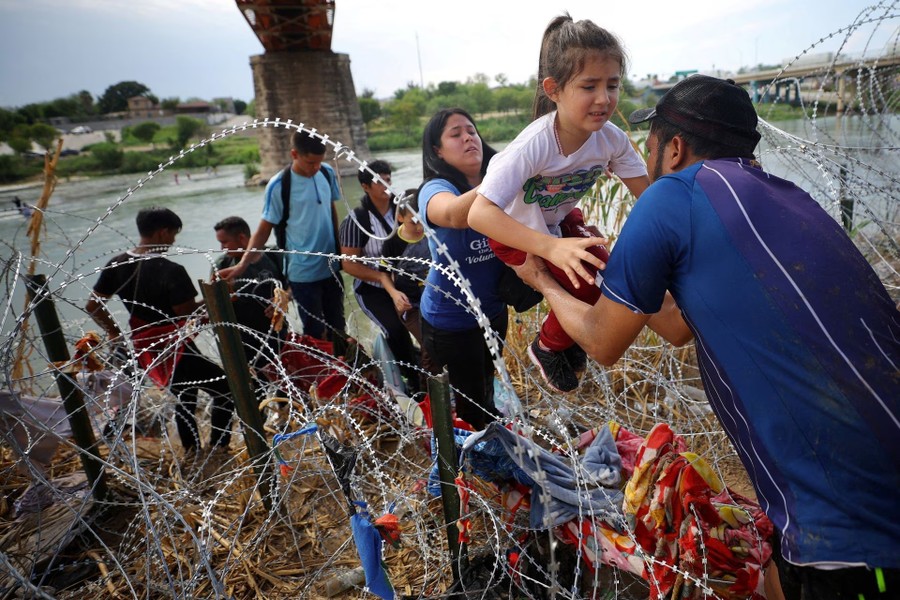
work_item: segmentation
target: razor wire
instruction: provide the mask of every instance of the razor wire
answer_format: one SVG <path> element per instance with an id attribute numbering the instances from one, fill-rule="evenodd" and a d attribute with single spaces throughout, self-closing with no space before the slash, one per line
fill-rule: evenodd
<path id="1" fill-rule="evenodd" d="M 273 509 L 265 512 L 237 425 L 230 451 L 184 455 L 171 428 L 173 397 L 145 379 L 132 344 L 100 347 L 110 373 L 108 386 L 79 381 L 104 449 L 102 463 L 115 494 L 101 506 L 84 496 L 84 488 L 59 486 L 58 475 L 78 473 L 77 447 L 63 438 L 51 464 L 40 464 L 32 458 L 49 438 L 58 439 L 50 426 L 38 425 L 23 412 L 4 414 L 2 469 L 5 490 L 15 490 L 15 507 L 6 506 L 3 514 L 34 520 L 32 535 L 12 540 L 14 520 L 5 516 L 0 528 L 0 587 L 9 598 L 16 591 L 36 597 L 239 598 L 251 596 L 325 598 L 328 583 L 352 573 L 358 564 L 344 510 L 343 490 L 315 440 L 302 435 L 277 445 L 283 464 L 271 451 L 269 465 L 284 465 L 272 491 Z M 648 598 L 648 583 L 617 567 L 591 568 L 581 529 L 568 546 L 549 528 L 536 529 L 501 502 L 506 491 L 474 478 L 467 515 L 476 536 L 467 546 L 469 567 L 456 590 L 452 588 L 441 507 L 426 491 L 432 465 L 430 431 L 413 423 L 379 380 L 384 366 L 374 360 L 342 361 L 299 341 L 296 348 L 319 360 L 347 381 L 328 399 L 301 387 L 272 353 L 276 376 L 259 390 L 269 435 L 285 435 L 314 423 L 360 452 L 351 487 L 378 514 L 396 506 L 404 526 L 400 550 L 385 549 L 385 560 L 396 591 L 405 597 L 530 598 Z M 578 393 L 563 396 L 547 388 L 522 352 L 539 325 L 543 308 L 512 317 L 506 340 L 500 340 L 445 245 L 435 244 L 447 265 L 429 264 L 444 273 L 462 293 L 491 350 L 501 387 L 521 402 L 521 410 L 505 406 L 503 422 L 533 447 L 552 448 L 575 468 L 575 489 L 582 494 L 592 488 L 578 465 L 577 437 L 611 419 L 644 436 L 657 422 L 668 422 L 729 484 L 740 481 L 741 468 L 733 449 L 705 402 L 692 349 L 675 349 L 646 333 L 614 369 L 590 363 Z M 832 80 L 827 67 L 814 90 L 806 136 L 787 133 L 774 122 L 760 121 L 764 144 L 758 156 L 764 167 L 776 158 L 785 162 L 787 171 L 839 221 L 850 201 L 855 209 L 851 233 L 895 299 L 900 300 L 900 177 L 892 167 L 899 152 L 896 79 L 864 82 L 861 58 L 855 112 L 870 144 L 846 143 L 822 109 Z M 115 199 L 69 246 L 61 260 L 36 259 L 47 276 L 46 289 L 58 303 L 89 297 L 87 282 L 119 248 L 75 259 L 101 229 L 119 230 L 108 222 L 122 205 L 141 194 L 151 181 L 198 149 L 234 135 L 265 128 L 305 131 L 329 147 L 331 159 L 369 168 L 352 149 L 300 121 L 263 118 L 227 128 L 170 157 Z M 11 379 L 13 349 L 22 339 L 27 309 L 18 315 L 12 300 L 27 258 L 17 250 L 4 260 L 3 324 L 13 323 L 0 349 L 4 383 L 24 409 L 31 400 L 55 400 L 49 367 L 33 329 L 26 341 L 34 347 L 36 371 L 22 382 Z M 887 26 L 897 18 L 896 3 L 883 2 L 862 11 L 855 23 L 825 37 L 796 56 L 795 61 L 833 39 L 846 40 L 867 26 Z M 699 577 L 641 551 L 637 556 L 649 568 L 674 569 L 688 585 L 711 597 L 720 597 L 708 572 L 706 547 L 701 544 L 702 566 Z M 203 353 L 215 357 L 212 330 L 200 312 L 188 327 L 176 330 L 165 346 L 196 339 Z M 625 214 L 629 207 L 602 184 L 585 212 L 587 222 L 615 222 L 600 206 L 618 203 Z M 406 273 L 389 259 L 311 253 L 336 260 L 354 260 Z M 173 246 L 165 257 L 200 255 L 211 264 L 218 250 Z M 86 317 L 62 324 L 72 342 L 92 325 Z M 372 597 L 357 577 L 340 597 Z M 261 333 L 236 323 L 229 326 L 265 342 Z M 581 519 L 596 517 L 588 504 L 578 504 Z M 620 521 L 624 536 L 637 546 L 634 530 Z M 197 421 L 206 428 L 209 408 L 204 402 Z M 81 218 L 53 208 L 50 218 Z M 285 402 L 269 401 L 278 390 L 288 393 Z M 77 588 L 66 587 L 66 577 L 79 581 Z M 130 390 L 117 400 L 119 385 Z M 424 218 L 427 237 L 435 236 Z M 118 232 L 124 245 L 131 235 Z"/>

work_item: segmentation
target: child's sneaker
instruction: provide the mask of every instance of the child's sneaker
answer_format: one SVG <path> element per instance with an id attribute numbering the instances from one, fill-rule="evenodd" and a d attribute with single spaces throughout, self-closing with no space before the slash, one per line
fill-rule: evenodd
<path id="1" fill-rule="evenodd" d="M 587 364 L 587 357 L 586 352 L 576 343 L 572 343 L 574 344 L 562 352 L 572 369 L 579 377 L 586 370 Z"/>
<path id="2" fill-rule="evenodd" d="M 542 376 L 549 386 L 559 392 L 569 392 L 575 390 L 579 384 L 579 380 L 563 353 L 542 349 L 539 345 L 539 338 L 537 336 L 528 349 L 528 354 L 531 360 L 539 369 Z"/>

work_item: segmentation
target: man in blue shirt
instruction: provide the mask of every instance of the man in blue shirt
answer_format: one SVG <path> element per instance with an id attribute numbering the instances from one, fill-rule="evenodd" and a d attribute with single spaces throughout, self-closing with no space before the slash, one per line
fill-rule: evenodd
<path id="1" fill-rule="evenodd" d="M 329 165 L 323 163 L 325 147 L 321 140 L 299 129 L 292 136 L 290 183 L 290 201 L 286 229 L 286 249 L 289 253 L 286 274 L 303 323 L 304 333 L 320 339 L 332 339 L 335 332 L 343 332 L 345 327 L 343 303 L 343 282 L 339 269 L 340 261 L 325 256 L 339 254 L 337 243 L 337 215 L 335 203 L 341 199 L 334 172 Z M 267 185 L 262 218 L 247 247 L 251 249 L 263 249 L 273 229 L 282 222 L 284 211 L 282 184 L 286 173 L 282 171 L 274 176 Z M 219 272 L 220 278 L 228 280 L 241 276 L 249 263 L 258 261 L 262 253 L 246 252 L 238 264 Z"/>
<path id="2" fill-rule="evenodd" d="M 654 108 L 634 112 L 631 123 L 650 121 L 648 170 L 654 183 L 637 202 L 616 243 L 603 276 L 601 299 L 591 307 L 566 293 L 538 260 L 532 258 L 517 272 L 546 296 L 566 331 L 594 358 L 607 366 L 615 363 L 646 325 L 677 346 L 695 339 L 702 379 L 709 400 L 749 474 L 762 507 L 777 528 L 777 569 L 786 598 L 898 598 L 900 558 L 900 388 L 900 312 L 869 264 L 840 227 L 813 198 L 793 184 L 765 173 L 752 157 L 759 138 L 756 113 L 745 91 L 730 81 L 695 75 L 675 85 Z"/>

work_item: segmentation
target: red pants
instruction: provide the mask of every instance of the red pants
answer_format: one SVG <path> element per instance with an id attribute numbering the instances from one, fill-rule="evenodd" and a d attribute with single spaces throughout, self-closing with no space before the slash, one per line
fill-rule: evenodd
<path id="1" fill-rule="evenodd" d="M 552 351 L 559 352 L 572 346 L 575 342 L 563 329 L 552 310 L 544 320 L 540 332 L 540 344 Z M 575 288 L 564 271 L 558 268 L 549 261 L 545 261 L 551 273 L 567 292 L 579 299 L 592 305 L 596 303 L 601 295 L 600 288 L 581 280 L 581 288 Z M 583 215 L 580 209 L 576 208 L 571 211 L 560 225 L 562 237 L 595 237 L 584 225 Z M 490 245 L 496 256 L 505 263 L 512 266 L 520 265 L 525 261 L 526 253 L 499 243 L 493 240 L 489 240 Z M 606 263 L 610 255 L 604 246 L 599 244 L 586 250 Z M 596 277 L 597 269 L 592 264 L 583 263 L 586 269 L 592 276 Z"/>

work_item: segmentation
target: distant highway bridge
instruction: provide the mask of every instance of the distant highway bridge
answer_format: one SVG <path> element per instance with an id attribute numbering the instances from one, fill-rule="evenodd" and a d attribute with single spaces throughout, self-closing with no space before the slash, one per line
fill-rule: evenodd
<path id="1" fill-rule="evenodd" d="M 744 73 L 730 76 L 737 84 L 747 87 L 754 102 L 771 102 L 776 101 L 790 103 L 800 98 L 801 85 L 805 79 L 816 78 L 819 90 L 827 86 L 832 89 L 837 112 L 842 113 L 846 107 L 848 86 L 855 86 L 857 79 L 861 74 L 866 79 L 874 75 L 887 77 L 896 76 L 900 66 L 900 52 L 877 57 L 853 58 L 839 55 L 834 59 L 829 52 L 827 60 L 799 60 L 785 67 Z M 676 82 L 667 82 L 650 86 L 654 93 L 661 95 L 673 86 Z"/>

